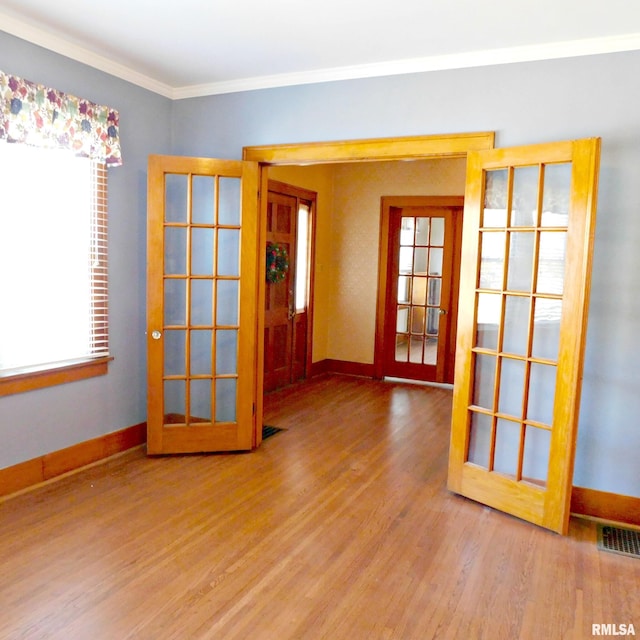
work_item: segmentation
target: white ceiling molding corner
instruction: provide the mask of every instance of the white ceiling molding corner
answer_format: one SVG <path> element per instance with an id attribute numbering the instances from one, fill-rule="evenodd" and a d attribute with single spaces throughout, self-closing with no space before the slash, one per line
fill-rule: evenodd
<path id="1" fill-rule="evenodd" d="M 109 74 L 166 97 L 173 98 L 174 89 L 168 85 L 140 73 L 133 69 L 91 51 L 84 47 L 74 44 L 63 38 L 47 31 L 29 24 L 0 12 L 0 30 L 59 54 Z M 39 82 L 37 78 L 27 78 Z M 11 69 L 2 69 L 10 73 Z"/>

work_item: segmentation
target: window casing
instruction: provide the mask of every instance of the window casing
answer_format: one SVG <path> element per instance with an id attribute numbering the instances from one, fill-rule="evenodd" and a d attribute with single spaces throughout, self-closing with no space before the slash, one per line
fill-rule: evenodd
<path id="1" fill-rule="evenodd" d="M 104 163 L 86 158 L 79 158 L 66 151 L 36 148 L 21 144 L 0 144 L 0 170 L 5 185 L 0 218 L 0 396 L 106 373 L 109 356 L 108 333 L 107 231 L 107 173 Z"/>

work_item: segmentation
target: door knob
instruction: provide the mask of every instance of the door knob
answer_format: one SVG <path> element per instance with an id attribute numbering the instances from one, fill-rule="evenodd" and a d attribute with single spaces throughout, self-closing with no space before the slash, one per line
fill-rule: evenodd
<path id="1" fill-rule="evenodd" d="M 448 310 L 440 308 L 442 309 L 439 309 L 439 313 L 440 315 L 444 315 L 447 314 L 447 311 Z"/>
<path id="2" fill-rule="evenodd" d="M 160 331 L 156 330 L 154 330 L 151 335 L 152 339 L 157 340 L 158 340 L 161 338 L 162 334 Z"/>

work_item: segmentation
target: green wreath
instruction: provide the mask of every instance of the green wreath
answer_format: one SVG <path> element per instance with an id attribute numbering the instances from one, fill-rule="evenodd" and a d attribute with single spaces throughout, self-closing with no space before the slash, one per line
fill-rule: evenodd
<path id="1" fill-rule="evenodd" d="M 284 280 L 289 269 L 289 260 L 287 251 L 285 247 L 277 244 L 267 243 L 266 260 L 266 278 L 269 283 L 277 283 Z"/>

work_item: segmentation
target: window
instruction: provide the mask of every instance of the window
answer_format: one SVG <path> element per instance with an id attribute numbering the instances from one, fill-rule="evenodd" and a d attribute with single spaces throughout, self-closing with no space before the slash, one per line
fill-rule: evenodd
<path id="1" fill-rule="evenodd" d="M 108 359 L 106 186 L 106 168 L 104 163 L 75 155 L 66 150 L 43 149 L 21 144 L 0 143 L 0 173 L 3 182 L 2 205 L 0 209 L 0 396 L 105 373 Z"/>
<path id="2" fill-rule="evenodd" d="M 303 201 L 299 204 L 298 214 L 297 231 L 295 285 L 295 298 L 296 312 L 301 313 L 305 311 L 307 307 L 309 268 L 309 253 L 310 249 L 309 240 L 309 227 L 311 211 L 311 203 Z"/>

